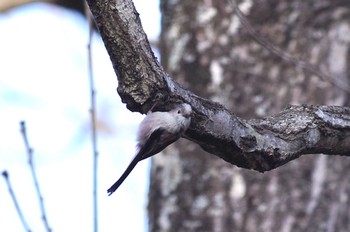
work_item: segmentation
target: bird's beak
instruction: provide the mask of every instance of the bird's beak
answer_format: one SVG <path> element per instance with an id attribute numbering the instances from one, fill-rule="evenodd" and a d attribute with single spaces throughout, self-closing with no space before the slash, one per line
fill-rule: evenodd
<path id="1" fill-rule="evenodd" d="M 192 112 L 189 114 L 185 114 L 184 116 L 185 118 L 189 118 L 194 114 Z"/>

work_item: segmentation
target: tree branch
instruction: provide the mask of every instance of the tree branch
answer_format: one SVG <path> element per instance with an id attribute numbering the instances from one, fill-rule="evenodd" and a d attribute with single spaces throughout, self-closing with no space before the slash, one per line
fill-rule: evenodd
<path id="1" fill-rule="evenodd" d="M 8 189 L 10 195 L 14 204 L 18 215 L 21 221 L 25 231 L 30 232 L 31 232 L 31 230 L 28 225 L 27 221 L 26 221 L 23 213 L 20 207 L 14 192 L 12 186 L 9 176 L 9 174 L 5 169 L 3 172 L 2 170 L 2 175 L 4 178 L 6 182 Z"/>
<path id="2" fill-rule="evenodd" d="M 142 28 L 139 16 L 131 0 L 126 1 L 118 0 L 103 1 L 87 0 L 101 35 L 111 59 L 115 71 L 118 77 L 119 84 L 117 90 L 123 101 L 127 103 L 127 107 L 131 110 L 145 112 L 145 108 L 141 108 L 152 95 L 160 90 L 164 90 L 169 91 L 165 78 L 166 74 L 154 55 L 152 51 L 146 35 Z"/>
<path id="3" fill-rule="evenodd" d="M 243 120 L 236 117 L 226 110 L 220 110 L 213 113 L 206 124 L 202 125 L 197 129 L 206 130 L 208 131 L 201 136 L 189 130 L 190 139 L 194 138 L 196 142 L 200 144 L 204 150 L 217 155 L 227 161 L 241 167 L 252 169 L 263 172 L 276 168 L 304 154 L 313 154 L 322 153 L 330 155 L 350 155 L 350 108 L 334 106 L 291 106 L 278 114 L 261 120 Z M 201 140 L 212 141 L 211 143 L 202 143 Z"/>
<path id="4" fill-rule="evenodd" d="M 205 150 L 221 158 L 230 163 L 243 168 L 252 169 L 263 172 L 276 168 L 302 155 L 320 153 L 331 155 L 350 155 L 350 109 L 345 107 L 325 106 L 291 106 L 275 116 L 259 120 L 244 120 L 237 117 L 220 104 L 201 98 L 183 88 L 169 77 L 162 68 L 152 52 L 138 15 L 131 0 L 111 0 L 107 2 L 100 0 L 87 0 L 109 54 L 119 81 L 118 92 L 124 102 L 130 110 L 143 113 L 148 111 L 154 101 L 159 101 L 158 110 L 167 110 L 174 102 L 183 101 L 191 104 L 195 112 L 193 116 L 191 125 L 185 135 L 186 138 L 197 143 Z"/>
<path id="5" fill-rule="evenodd" d="M 89 32 L 87 48 L 88 64 L 88 74 L 90 86 L 90 109 L 89 109 L 91 121 L 91 140 L 92 144 L 93 164 L 93 227 L 93 231 L 96 232 L 98 231 L 98 159 L 97 138 L 96 115 L 96 93 L 95 89 L 93 72 L 92 55 L 92 46 L 93 24 L 92 17 L 87 5 L 85 3 L 85 16 L 87 20 L 89 28 Z"/>
<path id="6" fill-rule="evenodd" d="M 30 147 L 27 135 L 25 121 L 21 121 L 20 124 L 20 130 L 24 141 L 25 147 L 28 157 L 28 164 L 29 164 L 35 187 L 39 202 L 40 209 L 42 214 L 41 216 L 46 230 L 47 232 L 51 232 L 52 230 L 50 226 L 49 225 L 46 212 L 44 205 L 44 199 L 42 194 L 40 190 L 39 184 L 34 165 L 33 158 L 33 149 Z"/>

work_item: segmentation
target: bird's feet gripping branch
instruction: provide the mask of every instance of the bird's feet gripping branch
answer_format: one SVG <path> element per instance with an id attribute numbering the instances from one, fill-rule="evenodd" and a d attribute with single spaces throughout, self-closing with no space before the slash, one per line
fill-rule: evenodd
<path id="1" fill-rule="evenodd" d="M 121 176 L 107 191 L 110 196 L 123 182 L 131 172 L 139 161 L 155 155 L 177 140 L 182 136 L 189 126 L 191 121 L 192 108 L 188 103 L 184 103 L 179 105 L 175 108 L 167 112 L 149 112 L 140 124 L 138 129 L 137 140 L 137 153 L 127 168 Z"/>

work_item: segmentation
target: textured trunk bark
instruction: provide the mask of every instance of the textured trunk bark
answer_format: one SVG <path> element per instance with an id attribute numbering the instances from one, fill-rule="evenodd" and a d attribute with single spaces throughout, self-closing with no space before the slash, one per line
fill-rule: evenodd
<path id="1" fill-rule="evenodd" d="M 162 64 L 168 73 L 184 86 L 200 96 L 220 102 L 239 116 L 246 119 L 268 116 L 279 112 L 289 104 L 304 104 L 349 105 L 349 95 L 331 83 L 348 83 L 350 67 L 350 4 L 348 0 L 326 1 L 314 0 L 278 1 L 274 0 L 250 1 L 242 1 L 239 6 L 250 22 L 259 33 L 286 52 L 302 61 L 307 61 L 323 72 L 333 76 L 334 80 L 325 80 L 292 63 L 284 60 L 256 42 L 241 24 L 232 7 L 227 1 L 212 1 L 162 0 L 161 4 L 162 18 L 161 50 Z M 149 224 L 150 231 L 285 231 L 350 231 L 349 211 L 350 175 L 350 160 L 342 157 L 317 155 L 302 157 L 279 168 L 264 174 L 235 167 L 203 151 L 200 147 L 189 141 L 180 140 L 152 160 L 151 180 L 148 210 L 150 219 Z"/>

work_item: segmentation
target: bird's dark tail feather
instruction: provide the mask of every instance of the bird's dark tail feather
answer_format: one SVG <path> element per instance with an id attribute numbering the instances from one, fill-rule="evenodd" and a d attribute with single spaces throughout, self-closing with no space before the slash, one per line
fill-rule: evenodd
<path id="1" fill-rule="evenodd" d="M 139 160 L 140 159 L 136 156 L 135 156 L 127 168 L 122 175 L 107 191 L 107 192 L 109 196 L 119 188 L 119 187 L 124 181 L 134 168 L 137 164 Z"/>

